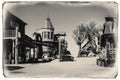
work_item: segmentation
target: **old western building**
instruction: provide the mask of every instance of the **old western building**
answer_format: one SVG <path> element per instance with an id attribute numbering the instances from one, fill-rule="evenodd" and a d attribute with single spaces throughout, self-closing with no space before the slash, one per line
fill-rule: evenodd
<path id="1" fill-rule="evenodd" d="M 4 49 L 3 53 L 4 55 L 5 63 L 12 64 L 24 63 L 29 62 L 47 61 L 54 60 L 52 59 L 58 58 L 63 51 L 62 52 L 63 47 L 60 47 L 65 45 L 67 46 L 65 39 L 66 33 L 54 33 L 54 28 L 52 23 L 49 17 L 46 20 L 45 26 L 44 26 L 40 29 L 39 29 L 33 33 L 33 39 L 25 34 L 25 27 L 27 24 L 23 21 L 11 13 L 9 12 L 7 12 L 5 20 L 5 24 L 3 36 L 3 45 Z M 60 37 L 63 36 L 63 39 Z M 62 41 L 64 42 L 61 42 Z"/>
<path id="2" fill-rule="evenodd" d="M 46 59 L 44 60 L 49 59 L 51 58 L 49 57 L 52 57 L 55 51 L 55 47 L 59 47 L 54 45 L 57 44 L 57 43 L 54 38 L 55 38 L 54 35 L 54 28 L 52 23 L 49 17 L 48 19 L 47 17 L 45 25 L 40 29 L 35 32 L 35 38 L 36 36 L 35 41 L 37 38 L 41 40 L 38 41 L 34 43 L 36 43 L 36 49 L 37 47 L 36 51 L 38 55 L 39 53 L 39 59 Z"/>
<path id="3" fill-rule="evenodd" d="M 46 19 L 46 22 L 44 26 L 40 29 L 36 30 L 34 38 L 35 39 L 34 43 L 36 44 L 36 50 L 35 51 L 37 55 L 38 57 L 39 55 L 38 59 L 46 60 L 47 61 L 57 57 L 59 54 L 58 50 L 59 52 L 59 44 L 58 46 L 59 42 L 59 38 L 62 36 L 66 37 L 65 36 L 67 35 L 64 33 L 56 33 L 55 35 L 54 30 L 55 30 L 51 21 L 49 17 Z"/>
<path id="4" fill-rule="evenodd" d="M 24 22 L 20 19 L 11 13 L 9 12 L 7 12 L 5 18 L 5 20 L 3 32 L 3 50 L 4 48 L 3 53 L 3 58 L 6 60 L 5 63 L 11 63 L 15 64 L 13 63 L 17 64 L 21 62 L 25 62 L 26 60 L 26 49 L 27 49 L 31 50 L 29 49 L 34 48 L 34 44 L 32 44 L 32 40 L 29 36 L 25 35 L 25 26 L 28 24 Z"/>
<path id="5" fill-rule="evenodd" d="M 42 39 L 43 43 L 50 44 L 48 45 L 53 46 L 54 36 L 54 28 L 52 23 L 51 22 L 50 18 L 47 18 L 46 23 L 46 25 L 41 28 L 42 35 Z M 52 47 L 46 46 L 43 45 L 43 53 L 44 51 L 43 57 L 46 57 L 46 54 L 48 56 L 52 56 L 52 49 L 53 51 Z"/>

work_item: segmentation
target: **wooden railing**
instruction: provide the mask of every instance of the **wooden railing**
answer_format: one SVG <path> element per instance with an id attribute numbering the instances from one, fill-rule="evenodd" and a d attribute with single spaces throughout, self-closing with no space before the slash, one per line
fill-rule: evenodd
<path id="1" fill-rule="evenodd" d="M 9 38 L 7 37 L 11 38 L 16 36 L 16 30 L 4 30 L 3 33 L 3 37 L 5 38 Z"/>

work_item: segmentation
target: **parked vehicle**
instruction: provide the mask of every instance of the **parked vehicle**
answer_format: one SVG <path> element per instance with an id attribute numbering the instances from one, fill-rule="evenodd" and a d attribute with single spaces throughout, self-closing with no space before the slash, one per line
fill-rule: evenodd
<path id="1" fill-rule="evenodd" d="M 66 50 L 64 54 L 61 55 L 60 61 L 74 61 L 74 57 L 71 56 L 70 51 Z"/>
<path id="2" fill-rule="evenodd" d="M 61 59 L 59 60 L 62 61 L 74 61 L 74 57 L 73 57 L 70 55 L 63 55 Z"/>

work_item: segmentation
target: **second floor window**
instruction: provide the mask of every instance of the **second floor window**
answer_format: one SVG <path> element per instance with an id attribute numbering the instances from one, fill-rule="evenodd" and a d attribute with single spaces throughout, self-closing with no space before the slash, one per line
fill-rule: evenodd
<path id="1" fill-rule="evenodd" d="M 47 32 L 44 32 L 44 38 L 47 38 Z"/>
<path id="2" fill-rule="evenodd" d="M 51 32 L 51 39 L 53 39 L 53 32 Z"/>
<path id="3" fill-rule="evenodd" d="M 50 32 L 48 32 L 48 39 L 50 39 Z"/>

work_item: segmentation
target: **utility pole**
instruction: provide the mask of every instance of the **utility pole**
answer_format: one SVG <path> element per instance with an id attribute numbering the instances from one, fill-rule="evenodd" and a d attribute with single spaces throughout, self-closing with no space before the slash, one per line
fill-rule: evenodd
<path id="1" fill-rule="evenodd" d="M 59 62 L 61 59 L 61 40 L 59 40 L 59 46 L 58 44 L 59 50 Z"/>

